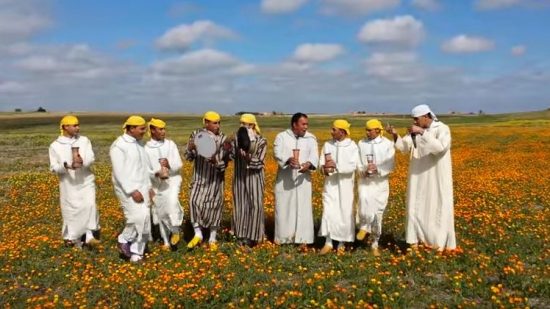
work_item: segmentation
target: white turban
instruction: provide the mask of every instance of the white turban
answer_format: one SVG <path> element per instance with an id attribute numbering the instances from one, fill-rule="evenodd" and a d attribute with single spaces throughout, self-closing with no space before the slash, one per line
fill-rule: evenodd
<path id="1" fill-rule="evenodd" d="M 432 112 L 429 106 L 425 104 L 420 104 L 422 105 L 418 105 L 412 109 L 411 113 L 412 117 L 419 117 L 424 115 L 429 114 L 432 116 L 433 120 L 437 120 L 437 119 L 436 115 Z"/>

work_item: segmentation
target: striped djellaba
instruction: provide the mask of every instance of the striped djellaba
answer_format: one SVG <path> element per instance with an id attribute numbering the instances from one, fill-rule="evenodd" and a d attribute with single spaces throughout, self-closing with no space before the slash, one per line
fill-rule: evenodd
<path id="1" fill-rule="evenodd" d="M 267 150 L 267 143 L 265 138 L 258 136 L 256 140 L 251 142 L 251 158 L 249 162 L 240 155 L 235 141 L 233 142 L 232 153 L 235 168 L 233 180 L 233 196 L 234 208 L 232 220 L 232 230 L 237 238 L 246 239 L 257 242 L 262 241 L 265 233 L 264 222 L 265 218 L 263 205 L 265 180 L 264 173 L 264 161 Z"/>
<path id="2" fill-rule="evenodd" d="M 218 135 L 211 134 L 211 137 L 215 140 L 217 148 L 215 165 L 210 162 L 205 158 L 197 154 L 196 150 L 186 150 L 185 155 L 186 160 L 194 162 L 189 205 L 191 223 L 204 228 L 216 228 L 220 226 L 224 199 L 224 184 L 225 170 L 229 159 L 229 155 L 223 148 L 226 137 L 221 131 Z M 199 129 L 191 133 L 190 140 L 194 140 L 195 135 L 206 129 Z"/>

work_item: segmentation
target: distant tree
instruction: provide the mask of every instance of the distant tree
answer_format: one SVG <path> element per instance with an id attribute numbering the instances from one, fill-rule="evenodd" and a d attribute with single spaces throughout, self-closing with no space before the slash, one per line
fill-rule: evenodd
<path id="1" fill-rule="evenodd" d="M 46 112 L 46 109 L 42 108 L 44 107 L 39 107 L 36 112 Z"/>
<path id="2" fill-rule="evenodd" d="M 480 109 L 478 113 L 478 115 L 483 115 L 484 114 L 483 110 Z"/>
<path id="3" fill-rule="evenodd" d="M 17 108 L 16 107 L 15 112 L 22 112 L 22 109 L 21 108 Z"/>

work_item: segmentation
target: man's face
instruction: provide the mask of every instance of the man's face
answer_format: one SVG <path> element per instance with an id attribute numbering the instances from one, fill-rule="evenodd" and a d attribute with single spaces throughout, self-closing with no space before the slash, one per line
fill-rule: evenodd
<path id="1" fill-rule="evenodd" d="M 219 121 L 213 121 L 205 120 L 205 124 L 204 127 L 209 131 L 217 135 L 218 134 L 219 134 L 221 122 Z"/>
<path id="2" fill-rule="evenodd" d="M 74 124 L 76 125 L 63 125 L 63 127 L 64 135 L 70 137 L 74 137 L 78 134 L 80 129 L 79 124 Z"/>
<path id="3" fill-rule="evenodd" d="M 339 141 L 343 140 L 346 136 L 346 134 L 344 130 L 337 128 L 333 127 L 331 130 L 331 134 L 333 138 L 334 139 L 338 141 Z"/>
<path id="4" fill-rule="evenodd" d="M 308 119 L 305 117 L 300 117 L 297 122 L 292 124 L 292 130 L 296 136 L 303 137 L 307 131 L 308 127 Z"/>
<path id="5" fill-rule="evenodd" d="M 133 137 L 137 140 L 139 140 L 143 139 L 144 135 L 146 132 L 146 127 L 145 125 L 142 125 L 138 126 L 129 126 L 127 130 L 127 134 Z"/>
<path id="6" fill-rule="evenodd" d="M 429 128 L 432 121 L 433 120 L 426 115 L 422 115 L 424 116 L 414 117 L 413 118 L 414 124 L 424 129 Z"/>
<path id="7" fill-rule="evenodd" d="M 150 126 L 151 137 L 155 140 L 159 141 L 163 141 L 164 140 L 166 135 L 166 131 L 165 128 L 161 128 L 153 126 Z"/>
<path id="8" fill-rule="evenodd" d="M 374 139 L 380 135 L 380 129 L 366 129 L 366 134 L 368 139 Z"/>

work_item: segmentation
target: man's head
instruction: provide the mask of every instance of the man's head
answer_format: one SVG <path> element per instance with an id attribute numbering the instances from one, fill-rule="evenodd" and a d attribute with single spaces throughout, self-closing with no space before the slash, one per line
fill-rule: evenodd
<path id="1" fill-rule="evenodd" d="M 219 114 L 213 111 L 209 111 L 204 114 L 203 119 L 204 128 L 209 131 L 215 134 L 219 134 L 221 121 L 221 118 Z"/>
<path id="2" fill-rule="evenodd" d="M 332 137 L 336 140 L 340 141 L 346 138 L 346 137 L 350 135 L 350 123 L 347 121 L 342 119 L 338 119 L 333 122 L 333 124 L 331 132 Z"/>
<path id="3" fill-rule="evenodd" d="M 240 125 L 243 126 L 247 127 L 247 128 L 255 130 L 255 132 L 259 134 L 261 133 L 260 128 L 256 120 L 256 118 L 253 114 L 249 114 L 245 113 L 246 114 L 242 114 L 240 118 Z"/>
<path id="4" fill-rule="evenodd" d="M 372 119 L 367 121 L 365 125 L 366 127 L 366 134 L 368 139 L 374 139 L 382 134 L 383 130 L 383 127 L 381 122 L 377 119 Z"/>
<path id="5" fill-rule="evenodd" d="M 123 126 L 123 128 L 127 134 L 133 137 L 137 140 L 141 140 L 144 136 L 146 132 L 146 122 L 141 116 L 137 116 L 133 115 L 135 116 L 130 116 L 125 122 Z"/>
<path id="6" fill-rule="evenodd" d="M 422 128 L 429 128 L 432 122 L 437 119 L 436 115 L 433 113 L 428 105 L 423 104 L 417 106 L 412 109 L 411 115 L 413 118 L 415 126 L 416 125 Z"/>
<path id="7" fill-rule="evenodd" d="M 151 118 L 151 119 L 148 124 L 149 133 L 152 139 L 158 141 L 162 141 L 165 139 L 166 133 L 166 123 L 163 121 L 159 119 Z"/>
<path id="8" fill-rule="evenodd" d="M 308 117 L 306 114 L 302 113 L 296 113 L 292 116 L 291 121 L 291 129 L 295 135 L 299 137 L 303 137 L 307 131 L 308 127 Z"/>
<path id="9" fill-rule="evenodd" d="M 74 137 L 78 135 L 80 129 L 79 125 L 79 121 L 77 117 L 71 115 L 67 115 L 62 118 L 60 122 L 60 131 L 61 135 L 68 137 Z"/>

